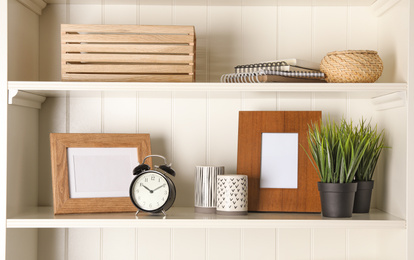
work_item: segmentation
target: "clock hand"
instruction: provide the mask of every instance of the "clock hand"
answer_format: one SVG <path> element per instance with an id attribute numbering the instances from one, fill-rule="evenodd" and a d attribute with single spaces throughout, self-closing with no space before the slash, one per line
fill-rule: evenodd
<path id="1" fill-rule="evenodd" d="M 153 191 L 155 191 L 161 188 L 162 187 L 163 187 L 167 184 L 164 184 L 154 189 Z"/>
<path id="2" fill-rule="evenodd" d="M 141 185 L 151 193 L 153 193 L 153 190 L 150 189 L 144 185 Z"/>

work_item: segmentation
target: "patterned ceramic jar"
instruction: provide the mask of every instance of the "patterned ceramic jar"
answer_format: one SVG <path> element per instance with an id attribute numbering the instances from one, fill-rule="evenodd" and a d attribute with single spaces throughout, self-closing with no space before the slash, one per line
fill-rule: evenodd
<path id="1" fill-rule="evenodd" d="M 225 214 L 238 215 L 247 214 L 248 206 L 248 179 L 247 175 L 221 175 L 217 177 L 217 203 L 216 210 L 217 214 Z"/>

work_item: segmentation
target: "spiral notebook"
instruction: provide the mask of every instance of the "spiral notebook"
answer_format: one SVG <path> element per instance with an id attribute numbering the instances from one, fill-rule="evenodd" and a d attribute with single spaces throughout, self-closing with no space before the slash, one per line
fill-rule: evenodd
<path id="1" fill-rule="evenodd" d="M 234 68 L 236 73 L 249 73 L 256 72 L 261 70 L 270 71 L 309 71 L 307 72 L 319 71 L 319 63 L 312 62 L 298 59 L 286 59 L 284 60 L 271 61 L 267 62 L 250 64 L 238 65 Z"/>
<path id="2" fill-rule="evenodd" d="M 282 71 L 262 70 L 258 70 L 260 71 L 245 73 L 237 73 L 223 74 L 221 78 L 221 82 L 226 83 L 252 83 L 275 82 L 308 82 L 306 83 L 314 82 L 323 83 L 325 77 L 324 73 L 317 71 L 307 72 L 309 71 Z"/>

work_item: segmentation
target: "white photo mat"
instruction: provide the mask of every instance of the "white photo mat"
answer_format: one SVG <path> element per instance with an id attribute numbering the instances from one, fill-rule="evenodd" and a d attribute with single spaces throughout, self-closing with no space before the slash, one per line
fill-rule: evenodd
<path id="1" fill-rule="evenodd" d="M 260 184 L 260 188 L 281 188 L 298 189 L 298 143 L 299 133 L 262 133 L 261 167 Z"/>
<path id="2" fill-rule="evenodd" d="M 71 147 L 67 149 L 69 182 L 70 192 L 70 198 L 95 198 L 118 197 L 129 197 L 129 186 L 133 178 L 133 169 L 139 164 L 138 159 L 138 153 L 137 148 L 123 148 L 119 147 L 113 148 L 85 148 Z"/>

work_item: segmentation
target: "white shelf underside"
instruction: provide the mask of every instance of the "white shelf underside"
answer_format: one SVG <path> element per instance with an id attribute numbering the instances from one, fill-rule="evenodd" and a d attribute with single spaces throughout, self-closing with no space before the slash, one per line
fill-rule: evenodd
<path id="1" fill-rule="evenodd" d="M 375 209 L 371 209 L 370 214 L 353 214 L 353 218 L 326 218 L 318 214 L 292 213 L 248 213 L 248 215 L 231 216 L 227 215 L 207 214 L 195 213 L 193 207 L 174 207 L 167 211 L 167 216 L 159 215 L 149 215 L 145 213 L 140 213 L 137 218 L 134 213 L 86 214 L 54 215 L 52 207 L 41 207 L 28 209 L 7 219 L 7 228 L 374 228 L 381 229 L 385 228 L 406 229 L 406 221 Z"/>

